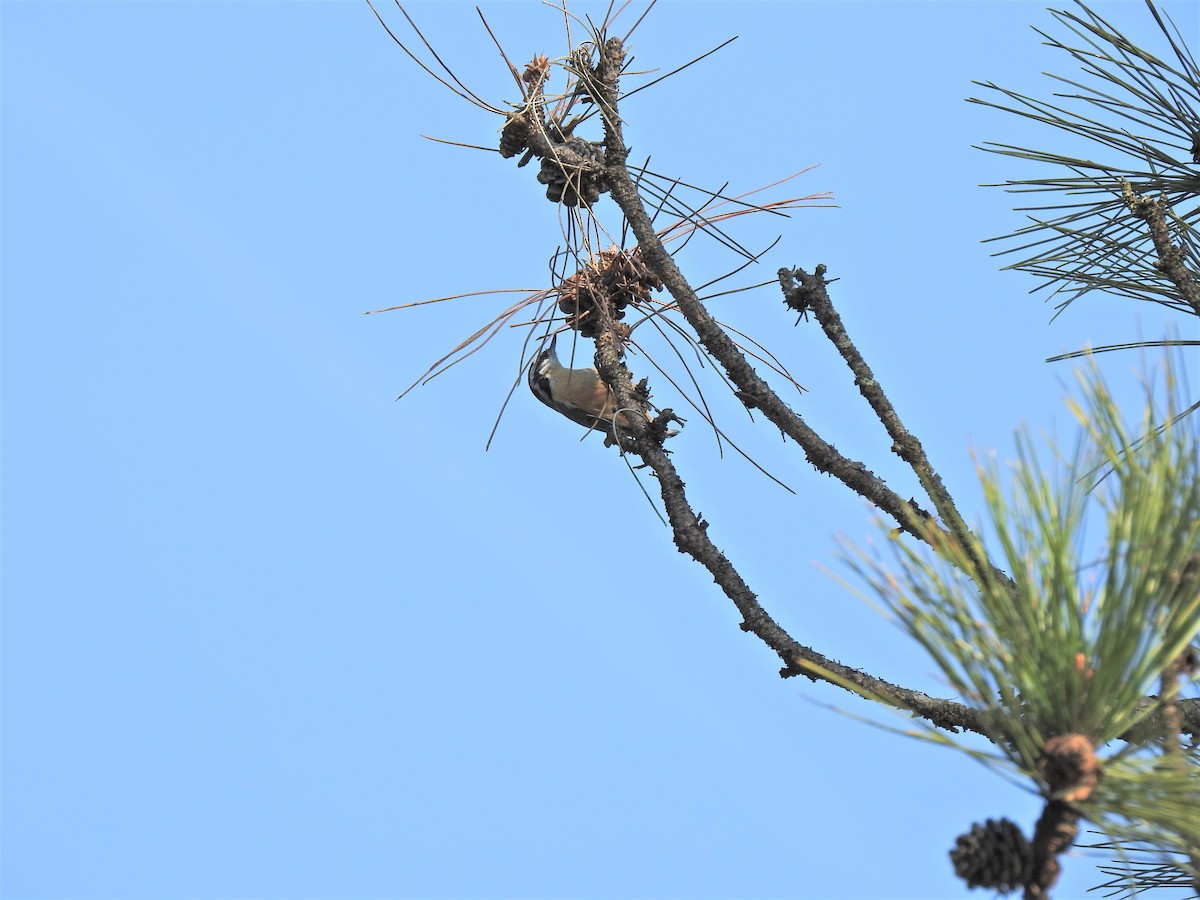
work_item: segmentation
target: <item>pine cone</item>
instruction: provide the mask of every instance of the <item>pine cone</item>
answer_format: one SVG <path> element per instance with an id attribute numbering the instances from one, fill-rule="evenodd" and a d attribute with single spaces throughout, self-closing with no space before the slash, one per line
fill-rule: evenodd
<path id="1" fill-rule="evenodd" d="M 1029 843 L 1016 825 L 1007 819 L 988 819 L 984 825 L 974 824 L 969 832 L 956 838 L 956 847 L 949 853 L 957 875 L 967 882 L 969 888 L 984 887 L 1007 893 L 1023 887 L 1028 877 L 1031 855 Z"/>
<path id="2" fill-rule="evenodd" d="M 507 122 L 502 130 L 499 147 L 501 156 L 505 158 L 511 158 L 525 151 L 528 147 L 528 125 L 522 117 L 513 117 Z"/>
<path id="3" fill-rule="evenodd" d="M 565 170 L 561 160 L 548 156 L 543 158 L 537 180 L 547 186 L 546 196 L 553 202 L 560 202 L 569 207 L 595 205 L 600 195 L 608 190 L 600 173 L 588 173 L 579 168 L 569 167 Z M 559 145 L 585 160 L 600 161 L 603 156 L 599 146 L 579 138 L 568 137 Z"/>

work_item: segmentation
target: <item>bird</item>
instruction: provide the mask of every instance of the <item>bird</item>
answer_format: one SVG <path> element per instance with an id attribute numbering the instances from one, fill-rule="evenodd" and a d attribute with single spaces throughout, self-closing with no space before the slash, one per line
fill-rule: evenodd
<path id="1" fill-rule="evenodd" d="M 573 421 L 590 429 L 596 429 L 608 434 L 613 433 L 617 402 L 612 390 L 604 383 L 595 367 L 567 368 L 562 365 L 556 353 L 556 335 L 534 358 L 528 372 L 528 384 L 534 396 L 546 405 Z M 629 426 L 629 412 L 623 411 L 616 416 L 618 425 Z M 652 421 L 649 414 L 645 413 L 647 422 Z"/>

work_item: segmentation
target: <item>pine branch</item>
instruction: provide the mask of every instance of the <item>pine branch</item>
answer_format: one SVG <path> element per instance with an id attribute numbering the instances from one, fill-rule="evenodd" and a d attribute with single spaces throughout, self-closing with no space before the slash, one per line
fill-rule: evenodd
<path id="1" fill-rule="evenodd" d="M 892 450 L 911 467 L 954 539 L 964 546 L 975 547 L 976 542 L 952 498 L 925 453 L 922 444 L 903 424 L 881 385 L 849 336 L 828 295 L 824 277 L 825 267 L 820 264 L 812 276 L 798 268 L 793 272 L 783 269 L 778 273 L 788 307 L 801 312 L 811 311 L 829 339 L 855 376 L 855 383 L 893 441 Z M 973 555 L 972 566 L 976 577 L 984 577 L 992 568 L 986 559 Z M 909 518 L 929 518 L 918 507 L 909 512 Z M 1006 579 L 997 569 L 996 574 Z"/>
<path id="2" fill-rule="evenodd" d="M 998 101 L 970 98 L 973 102 L 1036 121 L 1096 144 L 1107 159 L 1074 158 L 1054 151 L 987 142 L 981 149 L 1046 165 L 1052 174 L 1038 178 L 1008 180 L 1004 186 L 1011 192 L 1058 196 L 1053 202 L 1025 208 L 1031 223 L 995 240 L 1030 239 L 1001 252 L 1010 254 L 1033 251 L 1008 267 L 1043 278 L 1038 288 L 1052 288 L 1052 296 L 1063 294 L 1058 311 L 1092 291 L 1101 291 L 1200 315 L 1200 307 L 1193 301 L 1200 290 L 1200 228 L 1200 175 L 1194 167 L 1200 160 L 1200 70 L 1182 38 L 1173 33 L 1153 2 L 1146 1 L 1174 60 L 1167 61 L 1135 45 L 1081 2 L 1082 15 L 1060 10 L 1051 13 L 1079 39 L 1068 43 L 1040 32 L 1051 47 L 1064 52 L 1081 65 L 1085 81 L 1050 75 L 1068 91 L 1056 94 L 1061 103 L 1030 97 L 986 81 L 976 83 L 1001 95 Z M 1136 194 L 1160 197 L 1163 224 L 1156 235 L 1147 231 L 1124 199 L 1126 181 Z M 1167 244 L 1174 248 L 1167 257 L 1162 253 Z"/>
<path id="3" fill-rule="evenodd" d="M 1138 218 L 1145 222 L 1158 257 L 1155 267 L 1169 278 L 1183 299 L 1189 304 L 1196 315 L 1200 318 L 1200 277 L 1186 266 L 1186 256 L 1182 247 L 1173 243 L 1166 219 L 1166 204 L 1163 199 L 1153 200 L 1135 195 L 1132 188 L 1126 180 L 1123 184 L 1123 198 L 1130 211 Z"/>

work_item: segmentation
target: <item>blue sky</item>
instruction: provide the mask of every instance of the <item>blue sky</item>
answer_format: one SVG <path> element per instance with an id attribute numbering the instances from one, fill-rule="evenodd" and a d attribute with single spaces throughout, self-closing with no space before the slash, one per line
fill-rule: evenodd
<path id="1" fill-rule="evenodd" d="M 499 123 L 422 75 L 359 3 L 5 3 L 3 15 L 3 896 L 12 898 L 339 897 L 959 897 L 945 852 L 972 822 L 1007 815 L 1029 828 L 1037 802 L 965 758 L 873 730 L 819 704 L 872 713 L 843 691 L 777 678 L 778 658 L 738 628 L 735 610 L 700 569 L 678 554 L 617 456 L 519 391 L 489 452 L 483 447 L 515 371 L 522 334 L 505 333 L 464 366 L 394 402 L 429 364 L 511 301 L 503 295 L 369 317 L 363 311 L 461 291 L 544 286 L 560 225 L 532 175 L 493 155 L 425 142 L 420 134 L 491 146 Z M 970 147 L 986 140 L 1048 143 L 1032 126 L 964 102 L 975 78 L 1045 95 L 1044 71 L 1072 71 L 1029 27 L 1059 28 L 1039 3 L 660 4 L 633 41 L 638 67 L 668 69 L 736 34 L 723 52 L 631 100 L 624 111 L 635 155 L 695 184 L 750 189 L 813 164 L 794 192 L 832 191 L 840 207 L 730 225 L 751 246 L 784 239 L 742 283 L 767 280 L 779 265 L 829 265 L 833 298 L 858 345 L 964 508 L 979 514 L 970 448 L 1009 450 L 1015 426 L 1072 435 L 1062 402 L 1071 369 L 1043 358 L 1084 344 L 1162 335 L 1169 321 L 1132 303 L 1093 299 L 1059 317 L 979 242 L 1021 223 L 1007 194 L 976 186 L 1029 172 Z M 872 534 L 871 509 L 721 400 L 737 439 L 797 492 L 788 494 L 733 455 L 720 458 L 698 419 L 672 442 L 676 463 L 711 531 L 771 612 L 801 643 L 909 686 L 940 692 L 932 667 L 890 625 L 832 580 L 838 534 L 862 542 Z M 769 344 L 810 391 L 793 405 L 823 435 L 909 496 L 918 491 L 815 325 L 796 327 L 770 287 L 716 303 Z M 462 80 L 491 101 L 511 100 L 515 89 L 470 5 L 442 3 L 409 8 Z M 565 50 L 560 15 L 533 2 L 483 6 L 514 62 Z M 1141 3 L 1097 4 L 1136 40 L 1150 32 Z M 693 242 L 681 259 L 685 272 L 732 267 L 716 245 Z M 1071 861 L 1057 897 L 1080 897 L 1098 878 L 1087 860 Z M 1133 357 L 1113 355 L 1103 366 L 1129 398 L 1137 397 Z M 1169 5 L 1185 35 L 1198 34 L 1196 6 Z"/>

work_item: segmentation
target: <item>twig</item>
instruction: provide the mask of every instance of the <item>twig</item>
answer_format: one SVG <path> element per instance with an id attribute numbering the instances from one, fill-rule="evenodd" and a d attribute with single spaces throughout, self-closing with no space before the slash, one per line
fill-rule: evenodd
<path id="1" fill-rule="evenodd" d="M 1047 802 L 1037 823 L 1031 845 L 1033 850 L 1032 875 L 1024 890 L 1024 900 L 1046 900 L 1049 896 L 1049 890 L 1057 882 L 1061 869 L 1058 857 L 1071 846 L 1079 831 L 1079 814 L 1066 802 L 1055 800 Z"/>
<path id="2" fill-rule="evenodd" d="M 1182 248 L 1173 244 L 1165 219 L 1166 199 L 1152 200 L 1136 194 L 1128 181 L 1122 178 L 1122 196 L 1131 213 L 1146 223 L 1158 257 L 1155 267 L 1171 280 L 1183 299 L 1189 304 L 1196 315 L 1200 317 L 1200 285 L 1195 274 L 1189 270 L 1184 261 L 1185 255 Z"/>
<path id="3" fill-rule="evenodd" d="M 912 468 L 941 518 L 957 541 L 969 554 L 978 575 L 984 578 L 991 568 L 987 561 L 980 558 L 974 549 L 978 544 L 941 479 L 930 463 L 920 442 L 905 426 L 868 365 L 849 336 L 828 295 L 825 278 L 825 266 L 818 265 L 813 275 L 801 270 L 780 269 L 778 275 L 788 306 L 799 311 L 811 311 L 829 339 L 855 376 L 855 384 L 893 440 L 892 450 Z"/>

